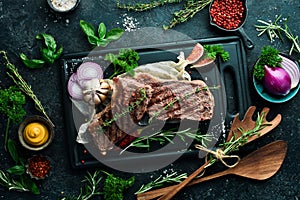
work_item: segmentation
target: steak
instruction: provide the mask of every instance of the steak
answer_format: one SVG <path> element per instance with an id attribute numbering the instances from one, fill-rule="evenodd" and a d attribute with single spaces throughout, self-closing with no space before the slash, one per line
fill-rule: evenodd
<path id="1" fill-rule="evenodd" d="M 94 143 L 103 155 L 117 143 L 120 143 L 125 137 L 130 136 L 131 140 L 139 128 L 140 130 L 139 122 L 147 115 L 150 119 L 163 120 L 181 120 L 185 119 L 199 121 L 209 120 L 213 117 L 214 100 L 213 96 L 205 83 L 200 80 L 187 81 L 183 80 L 179 81 L 173 80 L 164 81 L 156 79 L 150 75 L 144 74 L 140 74 L 134 78 L 129 76 L 113 78 L 114 85 L 111 103 L 107 105 L 105 109 L 95 115 L 93 119 L 89 125 L 88 129 L 94 139 Z"/>
<path id="2" fill-rule="evenodd" d="M 131 111 L 131 117 L 136 123 L 142 119 L 145 114 L 149 115 L 151 118 L 155 118 L 159 120 L 180 120 L 185 119 L 199 121 L 209 120 L 213 117 L 214 98 L 206 84 L 201 80 L 196 80 L 188 81 L 184 80 L 178 81 L 173 80 L 165 81 L 157 80 L 151 76 L 146 74 L 140 74 L 134 78 L 130 77 L 116 78 L 114 80 L 116 88 L 115 88 L 112 100 L 112 107 L 118 107 L 117 112 L 120 112 L 120 108 L 130 107 Z M 134 85 L 134 87 L 128 87 L 128 85 Z"/>

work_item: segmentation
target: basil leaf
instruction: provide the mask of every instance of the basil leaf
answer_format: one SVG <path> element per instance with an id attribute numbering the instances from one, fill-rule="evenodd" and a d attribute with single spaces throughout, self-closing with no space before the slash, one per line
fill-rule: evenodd
<path id="1" fill-rule="evenodd" d="M 97 42 L 97 46 L 100 46 L 104 47 L 108 45 L 110 41 L 106 39 L 101 39 L 103 40 L 98 40 Z"/>
<path id="2" fill-rule="evenodd" d="M 13 160 L 17 163 L 19 163 L 20 160 L 19 155 L 17 151 L 15 142 L 13 140 L 9 139 L 8 140 L 8 145 L 7 143 L 8 150 Z"/>
<path id="3" fill-rule="evenodd" d="M 49 35 L 50 34 L 46 34 L 40 33 L 42 34 L 39 34 L 35 37 L 38 39 L 44 39 L 45 44 L 48 48 L 49 49 L 52 51 L 56 51 L 57 45 L 56 47 L 56 42 L 53 36 Z"/>
<path id="4" fill-rule="evenodd" d="M 107 40 L 111 41 L 119 39 L 123 34 L 124 32 L 124 30 L 120 28 L 114 28 L 112 29 L 107 33 L 106 38 Z"/>
<path id="5" fill-rule="evenodd" d="M 56 60 L 60 57 L 63 51 L 63 46 L 60 46 L 60 47 L 57 52 L 53 55 L 53 59 Z"/>
<path id="6" fill-rule="evenodd" d="M 24 175 L 23 174 L 20 178 L 20 180 L 23 186 L 27 187 L 25 188 L 27 189 L 34 194 L 40 194 L 40 192 L 37 186 L 33 180 Z"/>
<path id="7" fill-rule="evenodd" d="M 98 45 L 99 38 L 93 35 L 89 35 L 88 38 L 89 43 L 95 46 L 99 46 Z"/>
<path id="8" fill-rule="evenodd" d="M 83 32 L 88 36 L 94 36 L 95 34 L 95 30 L 93 26 L 87 22 L 83 20 L 80 20 L 80 26 Z"/>
<path id="9" fill-rule="evenodd" d="M 54 55 L 53 51 L 48 50 L 50 49 L 45 48 L 41 48 L 40 53 L 41 51 L 41 55 L 43 59 L 44 60 L 48 63 L 51 64 L 55 63 L 54 62 L 54 57 L 53 53 Z"/>
<path id="10" fill-rule="evenodd" d="M 102 39 L 104 39 L 106 34 L 106 27 L 104 23 L 100 23 L 98 29 L 99 38 Z"/>
<path id="11" fill-rule="evenodd" d="M 24 166 L 20 165 L 15 165 L 17 166 L 14 166 L 6 170 L 8 173 L 15 175 L 20 175 L 24 174 L 26 170 Z"/>
<path id="12" fill-rule="evenodd" d="M 20 56 L 22 60 L 26 67 L 27 66 L 29 68 L 40 68 L 44 66 L 45 62 L 46 61 L 35 59 L 28 59 L 28 58 L 25 54 L 21 53 Z"/>

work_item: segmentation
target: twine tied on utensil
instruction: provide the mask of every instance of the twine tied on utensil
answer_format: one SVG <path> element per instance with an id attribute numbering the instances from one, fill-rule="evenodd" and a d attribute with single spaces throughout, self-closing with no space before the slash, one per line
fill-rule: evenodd
<path id="1" fill-rule="evenodd" d="M 203 151 L 207 152 L 214 155 L 216 159 L 220 160 L 226 167 L 231 168 L 235 167 L 239 162 L 240 161 L 240 157 L 237 155 L 226 155 L 223 151 L 223 150 L 219 148 L 215 151 L 208 149 L 205 147 L 201 145 L 197 144 L 196 143 L 195 148 L 196 148 Z M 224 161 L 224 159 L 228 159 L 226 158 L 235 158 L 238 160 L 233 164 L 231 164 L 231 165 Z"/>

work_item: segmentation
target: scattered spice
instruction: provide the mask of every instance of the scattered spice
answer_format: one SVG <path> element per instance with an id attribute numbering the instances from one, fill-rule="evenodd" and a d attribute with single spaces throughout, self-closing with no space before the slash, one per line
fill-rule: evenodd
<path id="1" fill-rule="evenodd" d="M 238 0 L 217 0 L 212 3 L 210 11 L 210 15 L 212 16 L 213 20 L 213 22 L 217 24 L 219 26 L 228 30 L 235 29 L 239 27 L 245 14 L 244 12 L 245 10 L 244 6 L 242 1 Z"/>
<path id="2" fill-rule="evenodd" d="M 51 167 L 50 165 L 50 161 L 46 158 L 48 157 L 42 156 L 34 156 L 29 160 L 28 171 L 30 174 L 31 175 L 36 178 L 41 179 L 45 178 L 48 173 L 49 173 Z"/>
<path id="3" fill-rule="evenodd" d="M 122 25 L 123 27 L 126 32 L 137 31 L 135 30 L 139 29 L 138 27 L 139 23 L 136 18 L 128 16 L 126 13 L 122 15 L 123 19 L 122 17 Z"/>

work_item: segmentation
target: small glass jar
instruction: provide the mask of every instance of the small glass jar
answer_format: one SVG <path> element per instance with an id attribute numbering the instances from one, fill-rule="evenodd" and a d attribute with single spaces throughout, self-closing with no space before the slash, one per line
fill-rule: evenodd
<path id="1" fill-rule="evenodd" d="M 77 7 L 80 2 L 80 0 L 47 0 L 48 3 L 51 8 L 56 12 L 65 13 L 63 12 L 68 12 L 73 10 Z"/>

